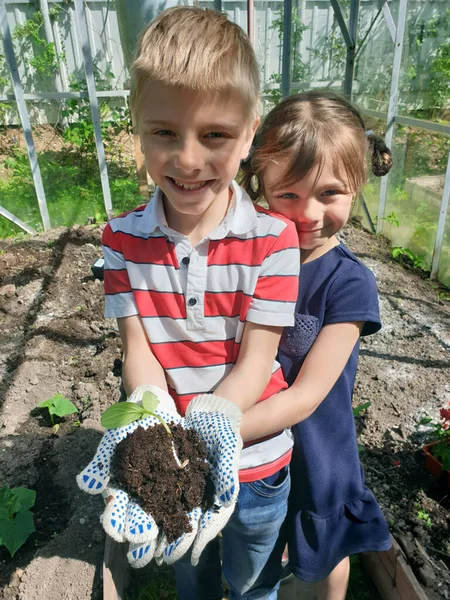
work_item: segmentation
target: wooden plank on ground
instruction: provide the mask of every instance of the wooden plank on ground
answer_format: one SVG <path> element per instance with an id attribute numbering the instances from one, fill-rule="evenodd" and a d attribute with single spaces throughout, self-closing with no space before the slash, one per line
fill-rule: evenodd
<path id="1" fill-rule="evenodd" d="M 127 544 L 120 544 L 116 542 L 110 537 L 106 535 L 103 569 L 103 600 L 123 600 L 124 596 L 124 591 L 128 585 L 129 575 L 129 564 L 126 557 L 126 552 Z"/>
<path id="2" fill-rule="evenodd" d="M 383 600 L 403 600 L 399 594 L 392 577 L 386 568 L 377 552 L 368 552 L 360 555 L 362 567 L 367 572 L 374 583 Z"/>

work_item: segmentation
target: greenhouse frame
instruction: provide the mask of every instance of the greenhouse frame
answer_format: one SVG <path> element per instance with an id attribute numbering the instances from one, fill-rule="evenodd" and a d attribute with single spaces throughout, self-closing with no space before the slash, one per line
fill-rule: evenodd
<path id="1" fill-rule="evenodd" d="M 450 233 L 448 207 L 450 195 L 450 11 L 444 0 L 431 3 L 424 0 L 248 0 L 215 0 L 193 4 L 225 11 L 248 32 L 261 65 L 263 113 L 281 98 L 300 90 L 324 87 L 338 91 L 352 99 L 364 115 L 367 127 L 384 136 L 393 153 L 394 167 L 391 173 L 376 181 L 370 177 L 361 197 L 362 217 L 367 227 L 388 237 L 394 247 L 410 253 L 420 267 L 450 287 Z M 62 224 L 52 212 L 48 200 L 50 182 L 46 182 L 41 169 L 41 154 L 36 143 L 42 127 L 50 126 L 64 130 L 82 119 L 81 112 L 67 110 L 68 103 L 84 102 L 90 113 L 94 146 L 106 218 L 117 212 L 112 192 L 108 154 L 105 150 L 103 120 L 113 121 L 114 106 L 127 106 L 127 71 L 138 26 L 155 15 L 162 5 L 154 0 L 135 2 L 119 0 L 55 0 L 0 0 L 0 23 L 3 42 L 3 54 L 0 46 L 0 125 L 6 129 L 22 131 L 40 218 L 31 220 L 25 209 L 19 210 L 0 193 L 0 215 L 28 233 Z M 42 66 L 51 49 L 53 66 L 45 72 Z M 177 2 L 164 2 L 165 8 Z M 105 75 L 99 84 L 99 73 Z"/>

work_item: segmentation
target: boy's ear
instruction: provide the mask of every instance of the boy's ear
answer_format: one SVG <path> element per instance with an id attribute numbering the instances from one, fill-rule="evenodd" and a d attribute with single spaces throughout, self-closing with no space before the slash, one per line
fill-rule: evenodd
<path id="1" fill-rule="evenodd" d="M 260 123 L 260 118 L 261 117 L 257 116 L 252 124 L 249 129 L 249 136 L 248 140 L 247 140 L 242 152 L 241 160 L 245 160 L 248 156 L 252 145 L 255 134 Z"/>

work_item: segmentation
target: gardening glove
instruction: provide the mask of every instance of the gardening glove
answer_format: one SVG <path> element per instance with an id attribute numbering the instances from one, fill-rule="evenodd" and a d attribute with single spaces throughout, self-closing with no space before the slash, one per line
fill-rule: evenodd
<path id="1" fill-rule="evenodd" d="M 193 530 L 169 544 L 163 535 L 155 553 L 156 560 L 171 564 L 183 556 L 193 543 L 191 563 L 195 566 L 204 547 L 223 529 L 233 512 L 239 491 L 239 481 L 238 477 L 240 453 L 242 446 L 242 439 L 239 432 L 242 413 L 237 405 L 223 398 L 209 394 L 195 397 L 188 406 L 185 418 L 181 422 L 183 427 L 196 430 L 206 447 L 211 476 L 215 491 L 214 505 L 204 512 L 200 511 L 200 518 L 195 520 L 197 513 L 188 515 L 192 523 Z"/>
<path id="2" fill-rule="evenodd" d="M 158 534 L 158 528 L 153 518 L 142 510 L 138 503 L 131 499 L 126 492 L 115 488 L 109 485 L 111 460 L 118 443 L 140 426 L 146 429 L 160 423 L 156 417 L 149 416 L 126 426 L 107 430 L 104 435 L 99 445 L 93 460 L 77 477 L 77 483 L 82 490 L 92 494 L 102 494 L 106 500 L 106 507 L 101 519 L 105 532 L 118 542 L 127 540 L 134 543 L 148 542 L 156 546 L 156 541 Z M 152 392 L 157 396 L 160 402 L 155 412 L 167 422 L 180 423 L 181 417 L 176 411 L 175 405 L 169 394 L 161 389 L 151 385 L 145 385 L 136 389 L 127 401 L 141 404 L 144 392 Z"/>

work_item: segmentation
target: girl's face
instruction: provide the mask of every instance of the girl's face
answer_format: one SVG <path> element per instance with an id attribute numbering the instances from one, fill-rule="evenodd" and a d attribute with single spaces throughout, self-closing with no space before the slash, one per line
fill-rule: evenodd
<path id="1" fill-rule="evenodd" d="M 331 163 L 327 162 L 316 182 L 318 168 L 314 167 L 310 173 L 302 179 L 289 186 L 283 186 L 283 179 L 290 162 L 286 159 L 276 163 L 270 162 L 265 169 L 262 176 L 266 199 L 271 210 L 284 216 L 295 223 L 302 252 L 302 262 L 313 260 L 324 254 L 332 247 L 338 243 L 335 237 L 336 233 L 341 230 L 349 219 L 354 193 L 350 190 L 344 169 L 332 169 Z"/>

